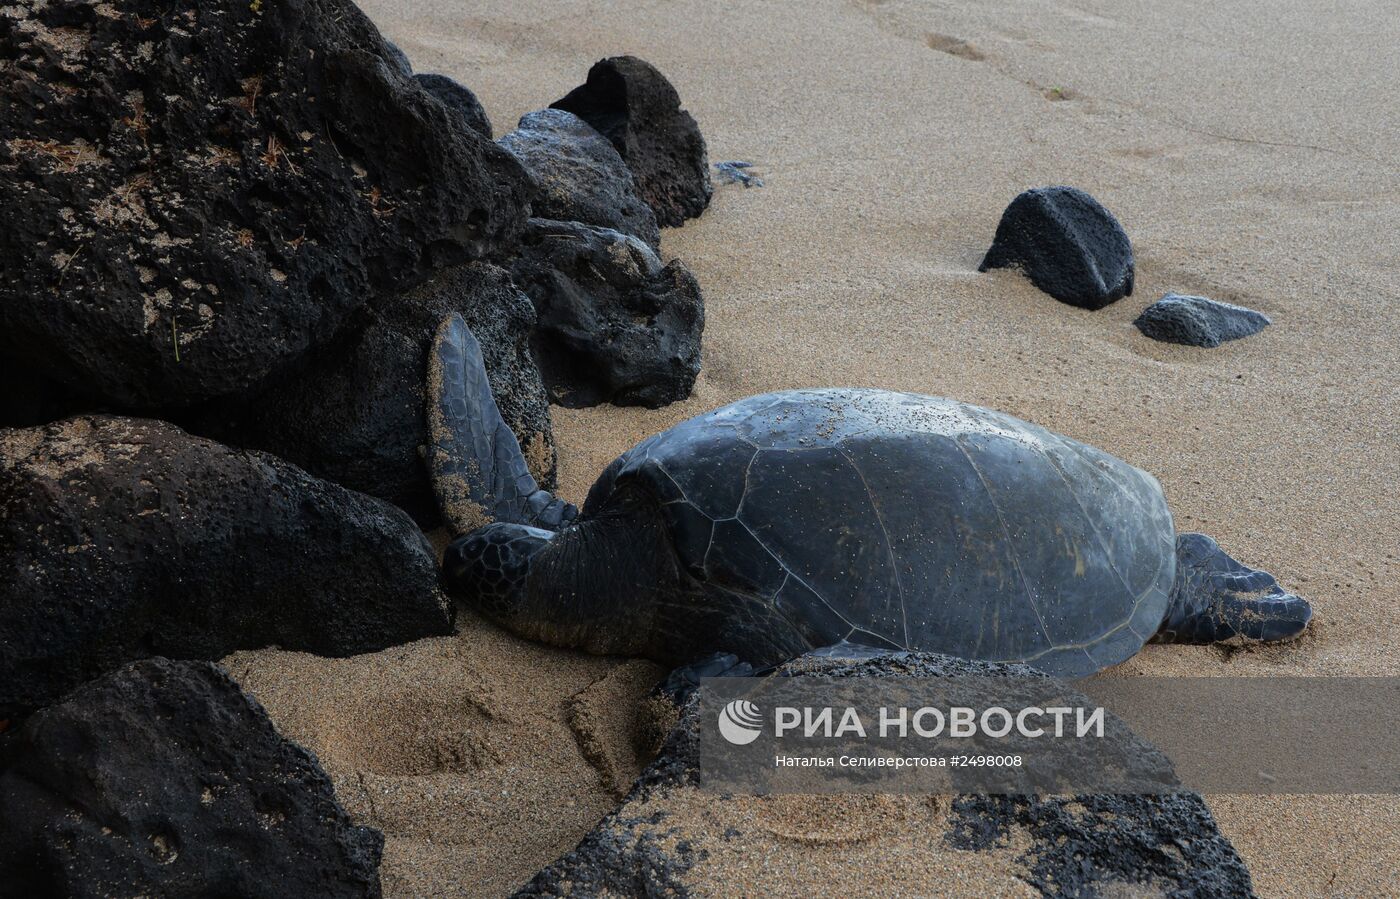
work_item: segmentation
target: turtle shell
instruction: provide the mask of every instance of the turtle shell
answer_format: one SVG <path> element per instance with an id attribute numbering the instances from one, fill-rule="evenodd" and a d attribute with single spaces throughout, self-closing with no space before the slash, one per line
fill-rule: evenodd
<path id="1" fill-rule="evenodd" d="M 622 484 L 639 485 L 659 501 L 682 565 L 698 580 L 756 597 L 793 623 L 813 647 L 841 640 L 997 661 L 1022 661 L 1059 675 L 1083 675 L 1129 658 L 1156 632 L 1163 618 L 1175 572 L 1175 530 L 1159 484 L 1151 475 L 1092 447 L 1002 413 L 947 399 L 865 388 L 792 391 L 754 396 L 682 423 L 644 441 L 615 461 L 591 491 L 583 514 L 598 510 Z"/>

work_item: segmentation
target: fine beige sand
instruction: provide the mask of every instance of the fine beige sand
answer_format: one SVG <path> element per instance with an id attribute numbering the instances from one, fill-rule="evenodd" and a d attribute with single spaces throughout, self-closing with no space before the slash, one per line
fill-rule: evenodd
<path id="1" fill-rule="evenodd" d="M 421 71 L 447 72 L 477 91 L 500 133 L 576 85 L 596 58 L 628 52 L 649 59 L 670 77 L 706 135 L 712 160 L 753 160 L 767 187 L 720 186 L 706 216 L 663 236 L 664 255 L 682 257 L 701 281 L 707 302 L 704 369 L 691 401 L 656 411 L 607 408 L 555 411 L 563 495 L 577 502 L 609 460 L 643 436 L 742 395 L 797 386 L 866 385 L 946 395 L 1004 410 L 1105 449 L 1157 475 L 1183 530 L 1208 531 L 1240 559 L 1268 569 L 1315 604 L 1315 629 L 1298 643 L 1249 651 L 1152 646 L 1112 674 L 1400 675 L 1397 525 L 1400 521 L 1400 106 L 1400 20 L 1389 1 L 1248 0 L 1220 5 L 1171 0 L 985 0 L 957 2 L 676 2 L 376 0 L 365 8 Z M 389 894 L 501 893 L 569 846 L 611 805 L 616 782 L 636 767 L 637 723 L 606 701 L 579 737 L 579 691 L 637 698 L 656 671 L 527 646 L 467 617 L 462 634 L 339 663 L 273 652 L 239 654 L 230 664 L 286 731 L 319 751 L 353 811 L 386 830 Z M 1392 797 L 1207 797 L 1265 896 L 1400 896 L 1400 801 Z M 1013 273 L 976 273 L 1003 207 L 1022 189 L 1061 182 L 1087 189 L 1120 217 L 1137 250 L 1137 293 L 1094 314 L 1059 304 Z M 1158 344 L 1137 334 L 1131 319 L 1168 289 L 1260 308 L 1275 320 L 1263 334 L 1210 351 Z M 830 882 L 844 862 L 803 855 L 812 882 Z"/>

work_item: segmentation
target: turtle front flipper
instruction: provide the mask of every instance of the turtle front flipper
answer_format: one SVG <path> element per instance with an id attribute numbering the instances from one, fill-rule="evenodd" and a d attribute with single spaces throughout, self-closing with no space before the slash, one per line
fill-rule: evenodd
<path id="1" fill-rule="evenodd" d="M 492 395 L 479 344 L 460 315 L 453 313 L 440 322 L 431 349 L 428 371 L 427 425 L 429 443 L 425 451 L 433 485 L 443 517 L 457 535 L 465 534 L 492 522 L 508 522 L 555 530 L 577 517 L 577 508 L 540 489 L 529 470 L 516 437 L 503 420 Z"/>
<path id="2" fill-rule="evenodd" d="M 1202 534 L 1186 533 L 1177 537 L 1177 573 L 1167 613 L 1153 643 L 1208 643 L 1232 641 L 1257 642 L 1284 640 L 1300 634 L 1308 625 L 1313 611 L 1306 600 L 1283 590 L 1270 573 L 1243 565 L 1221 549 L 1214 539 Z"/>
<path id="3" fill-rule="evenodd" d="M 701 685 L 701 679 L 720 677 L 753 677 L 768 673 L 768 669 L 758 671 L 749 663 L 741 660 L 733 653 L 717 652 L 689 664 L 676 668 L 662 681 L 656 685 L 654 693 L 680 707 Z"/>

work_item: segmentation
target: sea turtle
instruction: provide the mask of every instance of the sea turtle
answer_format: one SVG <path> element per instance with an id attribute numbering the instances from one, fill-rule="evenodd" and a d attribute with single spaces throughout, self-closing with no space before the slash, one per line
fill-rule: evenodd
<path id="1" fill-rule="evenodd" d="M 947 399 L 875 389 L 797 389 L 743 399 L 649 437 L 616 459 L 594 484 L 581 511 L 538 488 L 494 403 L 474 336 L 455 314 L 441 324 L 430 356 L 429 459 L 446 519 L 460 535 L 444 553 L 444 583 L 485 615 L 523 637 L 598 653 L 645 656 L 675 666 L 725 652 L 756 666 L 773 665 L 814 648 L 840 644 L 933 651 L 973 659 L 1025 662 L 1057 675 L 1081 676 L 1125 660 L 1148 642 L 1262 641 L 1289 638 L 1303 631 L 1312 615 L 1308 602 L 1281 589 L 1271 575 L 1242 566 L 1202 534 L 1177 535 L 1160 486 L 1152 476 L 1106 453 L 1002 413 Z"/>

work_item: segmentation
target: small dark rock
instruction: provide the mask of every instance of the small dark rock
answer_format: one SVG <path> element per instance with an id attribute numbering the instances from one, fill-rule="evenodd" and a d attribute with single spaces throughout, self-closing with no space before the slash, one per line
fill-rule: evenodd
<path id="1" fill-rule="evenodd" d="M 159 421 L 88 415 L 37 428 L 0 430 L 0 596 L 0 718 L 14 717 L 46 704 L 77 685 L 128 661 L 155 654 L 213 660 L 237 649 L 270 645 L 344 657 L 451 631 L 452 609 L 438 589 L 435 554 L 408 516 L 386 503 L 312 477 L 275 456 L 229 449 Z"/>
<path id="2" fill-rule="evenodd" d="M 59 704 L 38 712 L 0 743 L 0 891 L 9 896 L 107 897 L 111 896 L 378 897 L 383 836 L 374 829 L 353 825 L 335 797 L 330 780 L 311 753 L 278 735 L 263 709 L 214 664 L 154 658 L 128 665 L 80 688 Z"/>
<path id="3" fill-rule="evenodd" d="M 1003 847 L 1012 827 L 1030 834 L 1030 846 L 1016 864 L 1032 873 L 1029 881 L 1046 896 L 1095 896 L 1148 883 L 1165 895 L 1224 898 L 1253 896 L 1250 874 L 1229 841 L 1221 834 L 1203 800 L 1194 793 L 1168 795 L 1047 797 L 962 796 L 955 801 L 953 826 L 943 837 L 949 845 L 970 851 Z M 656 761 L 641 773 L 620 808 L 606 818 L 571 851 L 538 873 L 516 897 L 687 895 L 688 874 L 717 838 L 693 829 L 697 800 L 714 804 L 707 819 L 722 824 L 727 796 L 714 792 L 698 792 L 701 736 L 700 698 L 687 700 Z M 778 668 L 778 676 L 935 678 L 1029 676 L 1036 673 L 1025 666 L 962 660 L 932 653 L 874 652 L 851 655 L 811 653 Z M 712 856 L 705 876 L 720 882 L 726 874 Z M 800 847 L 790 859 L 769 859 L 772 865 L 804 864 Z"/>
<path id="4" fill-rule="evenodd" d="M 654 66 L 636 57 L 624 56 L 601 60 L 590 69 L 585 83 L 551 106 L 572 112 L 598 130 L 612 143 L 634 174 L 641 197 L 653 208 L 660 226 L 680 226 L 686 219 L 699 216 L 709 204 L 712 192 L 708 169 L 705 141 L 692 115 L 681 109 L 679 97 L 674 87 Z"/>
<path id="5" fill-rule="evenodd" d="M 404 51 L 393 42 L 385 39 L 385 47 L 390 61 L 401 74 L 407 77 L 413 75 L 413 71 L 410 59 Z"/>
<path id="6" fill-rule="evenodd" d="M 1160 341 L 1209 348 L 1216 347 L 1225 342 L 1253 335 L 1272 323 L 1264 314 L 1248 308 L 1191 295 L 1166 294 L 1158 301 L 1147 308 L 1133 323 L 1147 337 Z"/>
<path id="7" fill-rule="evenodd" d="M 424 73 L 413 76 L 424 89 L 439 100 L 472 130 L 488 140 L 493 137 L 493 128 L 485 109 L 472 91 L 449 77 L 439 74 Z"/>
<path id="8" fill-rule="evenodd" d="M 357 316 L 358 321 L 339 340 L 314 354 L 313 361 L 294 377 L 284 379 L 249 400 L 222 404 L 190 424 L 193 429 L 229 443 L 273 452 L 317 476 L 391 502 L 409 512 L 424 528 L 441 520 L 420 449 L 428 442 L 424 414 L 426 370 L 430 341 L 441 318 L 454 311 L 461 314 L 481 344 L 492 389 L 503 417 L 517 436 L 533 474 L 544 489 L 554 489 L 557 468 L 547 395 L 529 345 L 536 317 L 531 301 L 514 286 L 506 272 L 487 263 L 473 263 L 440 271 L 430 281 L 405 293 L 375 298 Z"/>
<path id="9" fill-rule="evenodd" d="M 700 351 L 704 320 L 703 300 L 697 281 L 678 259 L 664 265 L 644 242 L 619 232 L 578 223 L 531 219 L 521 255 L 513 266 L 513 277 L 534 303 L 539 320 L 532 344 L 552 401 L 571 408 L 605 403 L 658 407 L 688 397 L 700 369 Z"/>
<path id="10" fill-rule="evenodd" d="M 1068 304 L 1095 311 L 1133 292 L 1134 260 L 1130 240 L 1114 216 L 1087 193 L 1071 187 L 1049 187 L 1029 190 L 1016 197 L 1003 213 L 992 245 L 978 270 L 1017 266 L 1041 290 Z"/>
<path id="11" fill-rule="evenodd" d="M 639 196 L 633 175 L 613 145 L 594 128 L 570 112 L 553 108 L 530 113 L 521 118 L 517 130 L 502 137 L 499 143 L 518 158 L 535 179 L 540 191 L 532 205 L 535 217 L 564 221 L 576 221 L 633 235 L 657 249 L 661 237 L 654 212 Z"/>
<path id="12" fill-rule="evenodd" d="M 288 364 L 333 335 L 351 312 L 375 292 L 415 284 L 434 268 L 511 249 L 526 219 L 531 181 L 512 155 L 467 129 L 400 69 L 376 28 L 350 0 L 224 0 L 175 6 L 161 0 L 125 0 L 115 14 L 109 2 L 75 2 L 12 5 L 0 21 L 0 135 L 0 201 L 7 223 L 0 231 L 0 367 L 27 367 L 70 388 L 132 410 L 166 410 L 241 392 L 282 374 Z"/>

